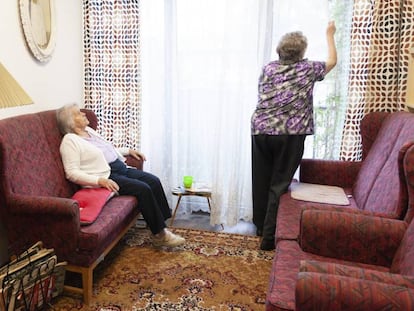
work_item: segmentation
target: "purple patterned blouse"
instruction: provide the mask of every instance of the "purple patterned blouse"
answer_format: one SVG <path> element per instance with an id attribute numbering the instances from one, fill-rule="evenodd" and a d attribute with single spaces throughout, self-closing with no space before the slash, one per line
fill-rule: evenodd
<path id="1" fill-rule="evenodd" d="M 315 81 L 320 81 L 324 79 L 326 66 L 325 62 L 309 61 L 305 59 L 292 64 L 283 64 L 278 61 L 271 62 L 264 67 L 260 76 L 258 89 L 259 93 L 258 104 L 251 118 L 251 131 L 252 135 L 258 135 L 262 134 L 271 135 L 293 135 L 314 134 L 313 107 L 313 89 Z"/>

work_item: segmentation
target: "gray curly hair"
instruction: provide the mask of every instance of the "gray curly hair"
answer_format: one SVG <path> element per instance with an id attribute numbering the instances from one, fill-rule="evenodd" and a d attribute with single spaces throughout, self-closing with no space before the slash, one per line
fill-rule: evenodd
<path id="1" fill-rule="evenodd" d="M 279 60 L 286 63 L 293 63 L 302 60 L 304 56 L 307 46 L 307 38 L 303 34 L 303 33 L 299 31 L 294 31 L 296 32 L 291 32 L 286 34 L 281 38 L 279 42 L 276 50 L 279 56 Z"/>
<path id="2" fill-rule="evenodd" d="M 70 103 L 65 105 L 57 110 L 56 113 L 57 122 L 60 132 L 64 135 L 68 133 L 73 133 L 75 125 L 74 122 L 72 112 L 72 108 L 77 107 L 78 107 L 78 104 L 74 103 Z"/>

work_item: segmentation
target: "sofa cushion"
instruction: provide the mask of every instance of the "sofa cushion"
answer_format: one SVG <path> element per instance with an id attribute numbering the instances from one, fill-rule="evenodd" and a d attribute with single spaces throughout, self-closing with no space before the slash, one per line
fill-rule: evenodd
<path id="1" fill-rule="evenodd" d="M 298 280 L 296 286 L 296 301 L 295 310 L 301 311 L 322 310 L 351 310 L 355 311 L 390 310 L 413 310 L 414 302 L 414 290 L 405 286 L 400 286 L 389 283 L 385 283 L 377 281 L 369 281 L 356 278 L 321 273 L 309 272 L 302 272 L 298 274 Z"/>
<path id="2" fill-rule="evenodd" d="M 67 260 L 70 262 L 75 262 L 81 266 L 89 266 L 114 240 L 118 236 L 122 233 L 130 222 L 132 218 L 138 215 L 140 211 L 137 205 L 137 199 L 133 196 L 120 195 L 114 197 L 106 203 L 97 219 L 90 225 L 80 227 L 79 243 L 78 248 L 76 253 L 69 254 Z"/>
<path id="3" fill-rule="evenodd" d="M 340 260 L 334 258 L 330 258 L 304 252 L 296 241 L 288 240 L 280 240 L 277 244 L 271 272 L 268 290 L 266 300 L 266 311 L 283 310 L 295 310 L 295 288 L 297 280 L 297 276 L 300 270 L 301 260 L 314 260 L 352 266 L 370 269 L 380 271 L 389 272 L 389 268 L 380 266 L 372 265 Z"/>
<path id="4" fill-rule="evenodd" d="M 83 225 L 88 225 L 94 222 L 101 212 L 102 208 L 106 203 L 114 194 L 113 192 L 105 188 L 82 188 L 75 193 L 71 198 L 77 201 L 79 205 L 80 215 L 80 223 Z"/>
<path id="5" fill-rule="evenodd" d="M 291 191 L 282 195 L 280 199 L 278 212 L 276 222 L 276 240 L 287 239 L 297 239 L 300 231 L 300 216 L 303 209 L 320 209 L 336 211 L 336 210 L 349 211 L 358 210 L 355 201 L 352 197 L 348 197 L 349 205 L 336 205 L 295 200 L 291 196 Z M 348 189 L 344 189 L 346 194 L 350 194 L 352 190 Z"/>

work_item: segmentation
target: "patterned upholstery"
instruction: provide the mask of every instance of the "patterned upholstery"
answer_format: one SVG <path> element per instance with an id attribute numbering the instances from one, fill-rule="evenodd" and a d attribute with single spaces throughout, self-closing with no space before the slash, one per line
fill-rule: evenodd
<path id="1" fill-rule="evenodd" d="M 392 310 L 414 310 L 414 289 L 405 287 L 379 281 L 366 281 L 350 277 L 319 273 L 302 272 L 298 274 L 298 280 L 296 286 L 296 310 L 306 311 L 317 310 L 346 310 L 359 311 Z"/>
<path id="2" fill-rule="evenodd" d="M 266 310 L 404 310 L 412 310 L 414 299 L 414 222 L 407 226 L 407 221 L 348 213 L 309 209 L 303 212 L 301 222 L 301 231 L 299 241 L 289 240 L 277 241 L 266 301 Z"/>
<path id="3" fill-rule="evenodd" d="M 353 261 L 378 265 L 391 266 L 392 261 L 396 251 L 400 244 L 407 227 L 407 223 L 399 220 L 381 217 L 374 217 L 352 213 L 345 213 L 333 211 L 315 210 L 304 210 L 302 214 L 299 242 L 302 250 L 306 252 L 317 254 L 321 256 L 337 258 L 344 260 Z M 328 240 L 326 236 L 334 238 Z"/>
<path id="4" fill-rule="evenodd" d="M 59 149 L 61 137 L 57 127 L 55 109 L 31 114 L 22 115 L 0 120 L 0 173 L 1 177 L 0 192 L 0 215 L 7 228 L 11 254 L 19 253 L 27 247 L 39 240 L 43 241 L 45 247 L 54 248 L 60 261 L 67 261 L 72 265 L 87 267 L 99 258 L 101 254 L 138 214 L 137 202 L 134 197 L 122 196 L 114 198 L 104 207 L 100 216 L 96 222 L 89 226 L 80 226 L 78 203 L 70 198 L 79 187 L 66 180 L 60 156 Z"/>
<path id="5" fill-rule="evenodd" d="M 293 200 L 288 192 L 281 197 L 279 206 L 275 236 L 277 241 L 283 239 L 297 240 L 299 232 L 299 222 L 301 215 L 301 211 L 305 208 L 335 210 L 379 216 L 410 221 L 414 213 L 409 195 L 413 195 L 414 183 L 407 186 L 406 179 L 414 181 L 413 177 L 414 154 L 411 148 L 414 144 L 414 114 L 402 111 L 393 113 L 377 112 L 368 114 L 361 123 L 361 132 L 363 140 L 365 159 L 361 162 L 303 159 L 300 168 L 300 182 L 323 184 L 343 187 L 350 198 L 350 205 L 346 207 Z"/>
<path id="6" fill-rule="evenodd" d="M 378 134 L 378 130 L 381 126 L 384 120 L 388 117 L 390 113 L 377 111 L 377 112 L 368 113 L 368 114 L 364 116 L 360 123 L 360 130 L 362 142 L 362 159 L 366 158 L 368 153 Z"/>

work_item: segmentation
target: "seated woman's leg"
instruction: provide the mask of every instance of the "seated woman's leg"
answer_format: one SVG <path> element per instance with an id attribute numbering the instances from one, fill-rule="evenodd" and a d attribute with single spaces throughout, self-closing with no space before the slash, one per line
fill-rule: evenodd
<path id="1" fill-rule="evenodd" d="M 131 195 L 135 196 L 138 200 L 138 204 L 140 209 L 147 224 L 151 231 L 154 235 L 160 233 L 166 227 L 165 223 L 165 219 L 157 200 L 150 186 L 144 182 L 136 179 L 117 174 L 111 174 L 109 178 L 115 181 L 120 187 L 119 192 L 120 195 Z"/>
<path id="2" fill-rule="evenodd" d="M 143 182 L 150 187 L 155 199 L 156 200 L 161 211 L 164 217 L 164 220 L 171 218 L 172 214 L 166 198 L 164 190 L 160 181 L 158 177 L 150 173 L 132 168 L 128 168 L 127 171 L 126 176 Z"/>

